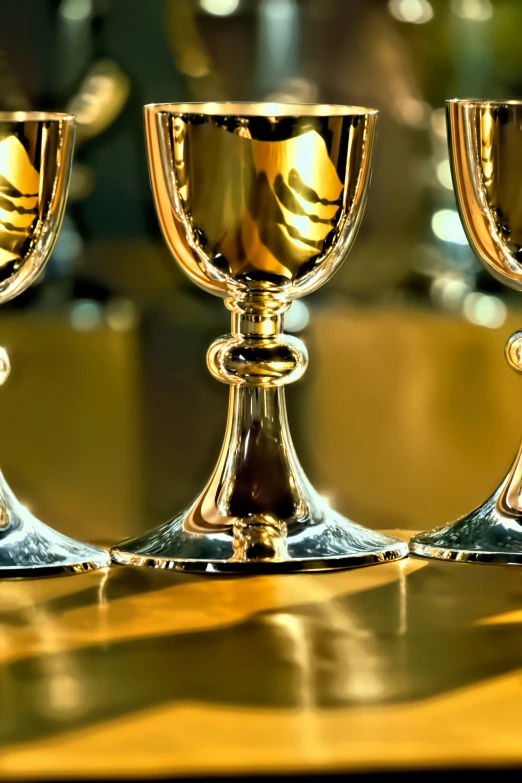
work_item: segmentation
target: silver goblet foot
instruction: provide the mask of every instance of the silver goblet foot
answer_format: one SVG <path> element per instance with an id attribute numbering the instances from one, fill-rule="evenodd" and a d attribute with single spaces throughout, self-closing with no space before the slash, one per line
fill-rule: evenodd
<path id="1" fill-rule="evenodd" d="M 515 514 L 508 512 L 503 503 L 505 499 L 505 485 L 501 486 L 486 502 L 467 515 L 452 523 L 415 536 L 411 539 L 410 550 L 412 554 L 444 560 L 498 564 L 522 564 L 522 509 Z"/>
<path id="2" fill-rule="evenodd" d="M 74 540 L 53 530 L 33 516 L 15 496 L 0 471 L 0 578 L 41 577 L 84 572 L 109 565 L 109 557 L 107 552 L 100 548 Z"/>

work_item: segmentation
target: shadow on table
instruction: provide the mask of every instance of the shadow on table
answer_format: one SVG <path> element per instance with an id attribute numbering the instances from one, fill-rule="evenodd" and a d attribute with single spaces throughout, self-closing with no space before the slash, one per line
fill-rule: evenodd
<path id="1" fill-rule="evenodd" d="M 373 568 L 371 574 L 386 574 L 387 583 L 366 587 L 367 569 L 345 572 L 268 577 L 210 579 L 148 570 L 115 567 L 108 572 L 69 580 L 51 580 L 0 586 L 0 631 L 7 653 L 0 668 L 3 718 L 0 727 L 1 742 L 16 743 L 57 734 L 177 701 L 265 708 L 305 708 L 330 709 L 421 700 L 519 669 L 522 625 L 509 619 L 491 624 L 482 621 L 522 607 L 522 584 L 518 568 L 437 563 L 426 564 L 412 561 Z"/>

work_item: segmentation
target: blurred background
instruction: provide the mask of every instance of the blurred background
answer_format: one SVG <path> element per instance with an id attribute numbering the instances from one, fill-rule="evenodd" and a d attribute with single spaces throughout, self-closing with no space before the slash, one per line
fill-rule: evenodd
<path id="1" fill-rule="evenodd" d="M 480 503 L 502 477 L 515 452 L 522 429 L 522 382 L 504 365 L 503 343 L 522 322 L 522 298 L 501 287 L 479 266 L 466 242 L 455 207 L 447 154 L 444 102 L 447 97 L 522 98 L 521 0 L 147 0 L 3 0 L 0 33 L 0 109 L 68 110 L 77 114 L 78 134 L 68 212 L 53 256 L 38 284 L 0 310 L 0 340 L 11 356 L 13 373 L 0 392 L 0 461 L 9 483 L 28 507 L 48 523 L 74 536 L 109 541 L 152 527 L 188 504 L 202 487 L 218 455 L 226 417 L 227 389 L 211 379 L 204 364 L 208 343 L 228 330 L 228 315 L 220 301 L 194 288 L 176 267 L 161 238 L 149 188 L 142 119 L 142 104 L 161 101 L 256 100 L 358 104 L 381 110 L 369 203 L 355 247 L 334 279 L 316 294 L 294 303 L 286 318 L 287 331 L 299 332 L 310 350 L 310 368 L 303 380 L 288 389 L 290 419 L 302 463 L 319 490 L 342 512 L 373 528 L 421 529 L 448 521 Z"/>

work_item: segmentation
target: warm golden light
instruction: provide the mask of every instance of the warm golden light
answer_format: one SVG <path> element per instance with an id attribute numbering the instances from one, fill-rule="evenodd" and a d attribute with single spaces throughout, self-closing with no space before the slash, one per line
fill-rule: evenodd
<path id="1" fill-rule="evenodd" d="M 494 10 L 491 0 L 451 0 L 451 11 L 457 16 L 465 20 L 483 22 L 490 20 L 493 16 Z"/>
<path id="2" fill-rule="evenodd" d="M 389 0 L 388 6 L 391 14 L 399 21 L 416 24 L 424 24 L 432 19 L 434 14 L 433 7 L 428 0 Z"/>

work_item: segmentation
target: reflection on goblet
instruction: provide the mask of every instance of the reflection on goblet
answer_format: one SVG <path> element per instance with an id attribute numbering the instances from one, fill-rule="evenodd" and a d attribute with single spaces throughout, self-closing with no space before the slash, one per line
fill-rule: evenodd
<path id="1" fill-rule="evenodd" d="M 231 386 L 227 428 L 219 461 L 205 489 L 191 506 L 163 526 L 118 545 L 111 551 L 115 562 L 199 571 L 316 570 L 379 563 L 406 555 L 405 543 L 359 526 L 327 507 L 308 481 L 298 461 L 289 432 L 283 386 L 302 377 L 307 365 L 307 352 L 301 340 L 282 333 L 284 314 L 293 299 L 306 295 L 325 283 L 339 266 L 354 241 L 367 196 L 377 112 L 353 107 L 279 104 L 224 104 L 148 105 L 145 110 L 150 175 L 159 219 L 169 248 L 190 279 L 209 292 L 223 297 L 231 315 L 231 333 L 213 343 L 206 358 L 212 376 Z"/>
<path id="2" fill-rule="evenodd" d="M 447 102 L 448 137 L 454 189 L 461 219 L 469 242 L 478 258 L 494 277 L 514 289 L 522 290 L 522 101 L 493 101 L 453 100 Z M 522 447 L 509 472 L 495 492 L 483 504 L 455 522 L 415 536 L 411 539 L 410 552 L 428 557 L 469 562 L 522 564 Z M 509 365 L 518 373 L 522 373 L 522 331 L 514 333 L 506 344 L 505 354 Z"/>
<path id="3" fill-rule="evenodd" d="M 33 282 L 45 265 L 55 244 L 64 214 L 74 145 L 74 118 L 68 115 L 30 112 L 0 113 L 0 304 L 17 296 Z M 62 573 L 76 573 L 108 565 L 109 557 L 104 550 L 71 539 L 56 532 L 38 520 L 17 500 L 0 471 L 0 577 L 46 576 Z M 9 374 L 8 356 L 3 350 L 0 359 L 0 383 L 4 383 Z"/>

